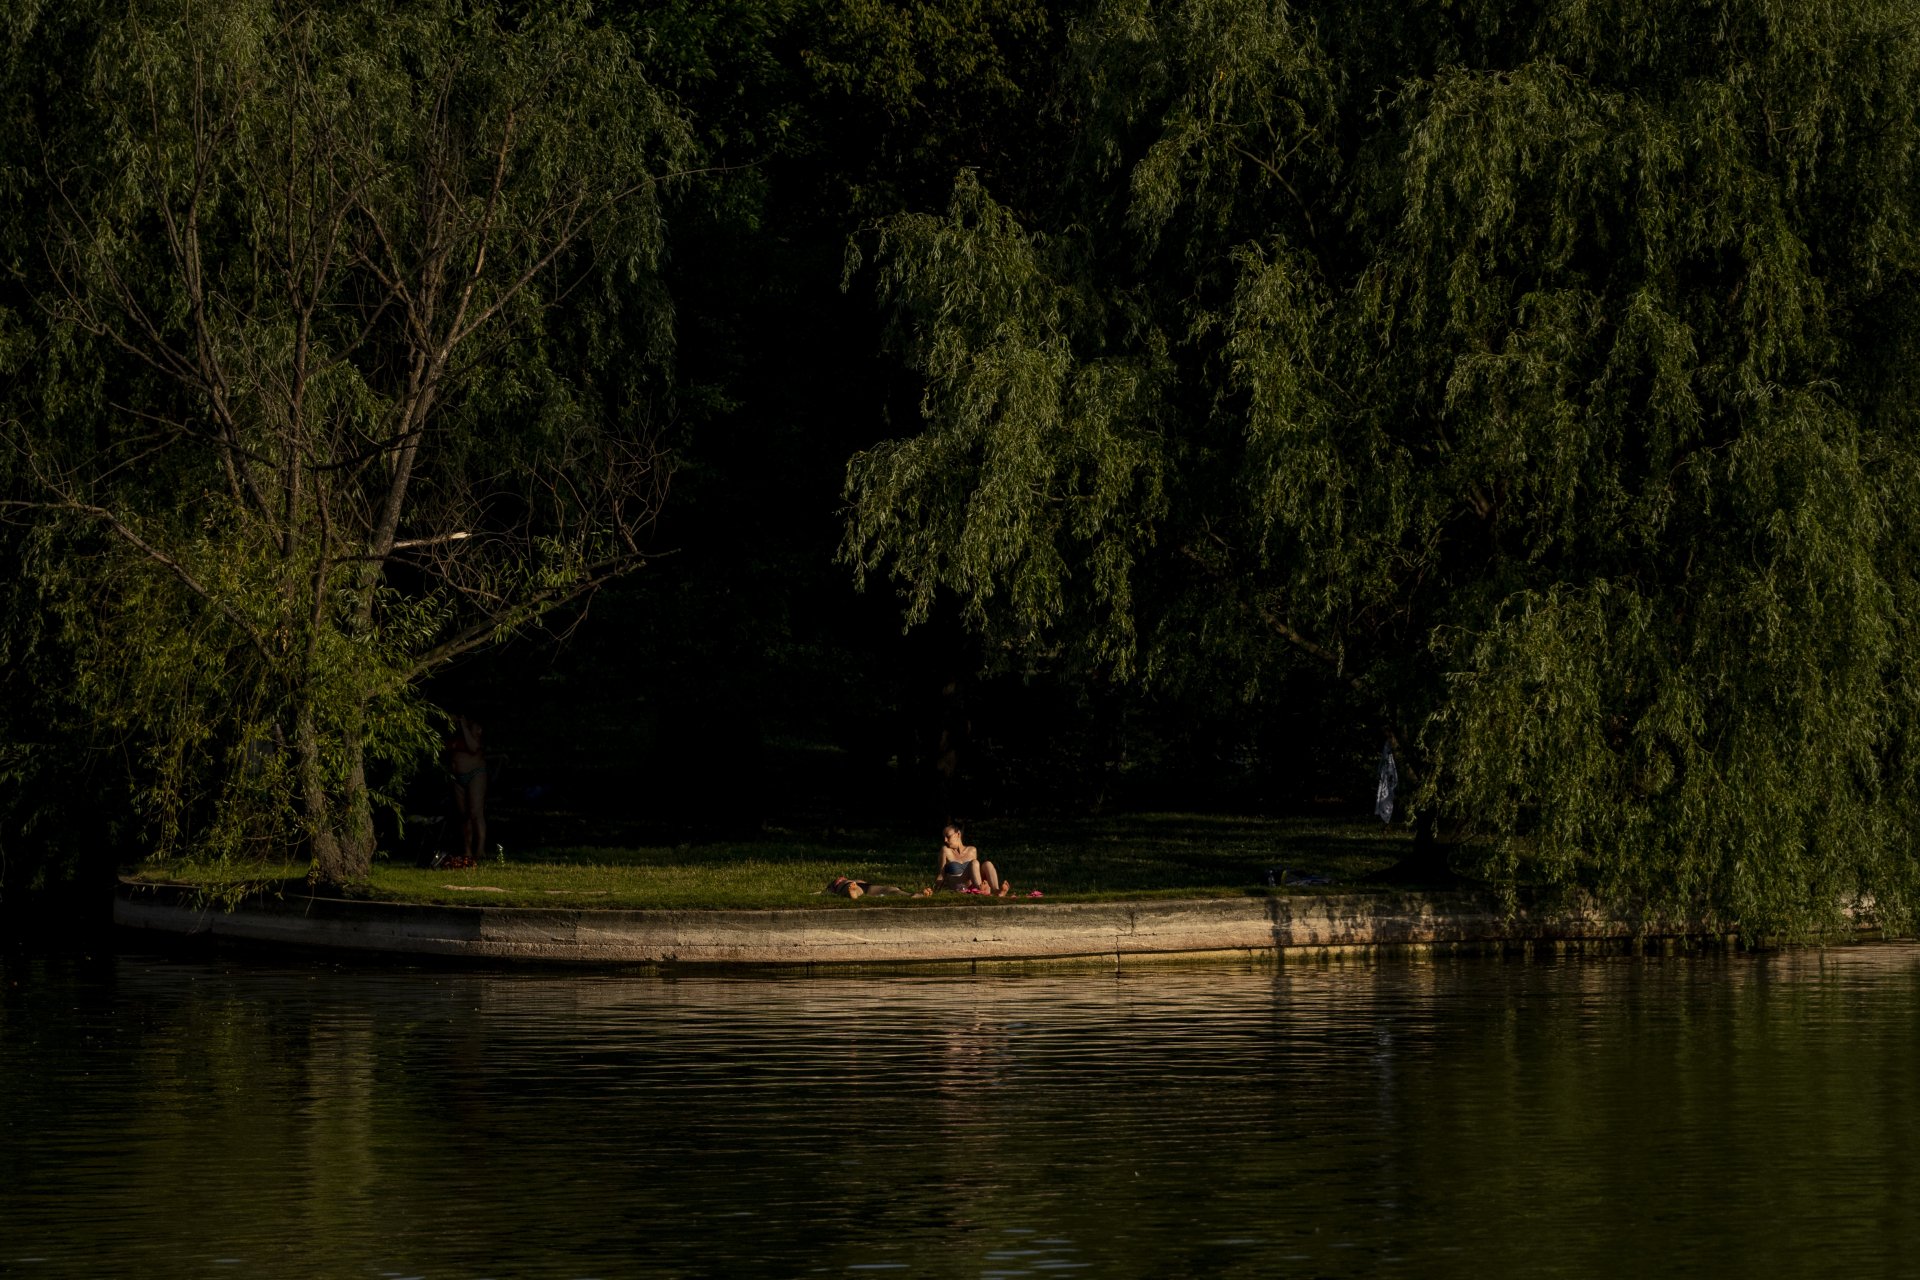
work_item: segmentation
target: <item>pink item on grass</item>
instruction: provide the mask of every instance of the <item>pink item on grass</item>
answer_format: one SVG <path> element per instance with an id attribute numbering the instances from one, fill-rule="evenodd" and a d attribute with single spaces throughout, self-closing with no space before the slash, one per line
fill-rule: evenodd
<path id="1" fill-rule="evenodd" d="M 1041 890 L 1033 889 L 1027 896 L 1030 898 L 1040 898 L 1044 896 Z"/>

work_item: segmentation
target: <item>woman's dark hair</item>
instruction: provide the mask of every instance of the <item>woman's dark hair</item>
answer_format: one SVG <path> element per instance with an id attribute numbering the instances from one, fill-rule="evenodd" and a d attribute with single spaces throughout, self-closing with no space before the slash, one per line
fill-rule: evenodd
<path id="1" fill-rule="evenodd" d="M 950 820 L 942 830 L 951 830 L 957 833 L 964 835 L 964 831 L 963 824 L 958 820 Z"/>

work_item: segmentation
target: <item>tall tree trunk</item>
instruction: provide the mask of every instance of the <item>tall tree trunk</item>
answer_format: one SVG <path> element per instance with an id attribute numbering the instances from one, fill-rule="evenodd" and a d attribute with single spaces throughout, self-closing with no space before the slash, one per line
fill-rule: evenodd
<path id="1" fill-rule="evenodd" d="M 342 744 L 348 760 L 341 795 L 329 794 L 318 736 L 310 709 L 303 708 L 299 715 L 296 738 L 303 811 L 311 839 L 315 873 L 321 882 L 338 885 L 364 882 L 369 877 L 375 841 L 364 764 L 364 742 L 360 724 L 363 712 L 355 716 Z"/>
<path id="2" fill-rule="evenodd" d="M 370 798 L 365 776 L 364 735 L 365 707 L 357 708 L 346 731 L 344 746 L 348 759 L 344 794 L 341 798 L 339 810 L 340 825 L 336 838 L 343 868 L 353 881 L 364 881 L 370 876 L 372 856 L 375 848 L 375 838 L 371 814 Z"/>
<path id="3" fill-rule="evenodd" d="M 298 780 L 301 790 L 302 811 L 311 844 L 315 872 L 320 880 L 334 884 L 345 883 L 349 877 L 346 857 L 334 830 L 332 807 L 329 802 L 319 742 L 310 707 L 303 704 L 297 713 L 295 735 Z"/>

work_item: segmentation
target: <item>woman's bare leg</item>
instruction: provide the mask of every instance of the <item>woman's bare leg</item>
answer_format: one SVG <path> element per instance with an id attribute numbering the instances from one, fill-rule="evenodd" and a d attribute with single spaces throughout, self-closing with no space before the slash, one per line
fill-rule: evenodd
<path id="1" fill-rule="evenodd" d="M 484 857 L 486 850 L 486 832 L 485 801 L 487 773 L 483 771 L 476 774 L 468 781 L 466 789 L 473 845 L 468 854 L 477 861 Z"/>
<path id="2" fill-rule="evenodd" d="M 454 792 L 459 815 L 462 855 L 470 854 L 472 842 L 472 817 L 467 786 L 455 778 L 450 784 Z"/>
<path id="3" fill-rule="evenodd" d="M 995 867 L 991 862 L 981 863 L 986 879 L 986 886 L 989 892 L 996 896 L 1004 896 L 1004 889 Z"/>

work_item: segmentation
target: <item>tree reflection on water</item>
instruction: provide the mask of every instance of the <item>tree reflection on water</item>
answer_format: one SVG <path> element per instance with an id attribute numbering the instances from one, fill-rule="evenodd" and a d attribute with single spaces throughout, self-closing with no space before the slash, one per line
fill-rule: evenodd
<path id="1" fill-rule="evenodd" d="M 1100 972 L 728 978 L 272 966 L 127 955 L 90 962 L 50 956 L 11 961 L 0 1023 L 7 1142 L 0 1144 L 0 1271 L 204 1275 L 220 1257 L 259 1275 L 551 1276 L 826 1271 L 898 1265 L 918 1275 L 1214 1273 L 1245 1276 L 1798 1269 L 1843 1264 L 1887 1272 L 1919 1216 L 1920 948 L 1894 945 L 1758 956 L 1358 962 Z"/>

